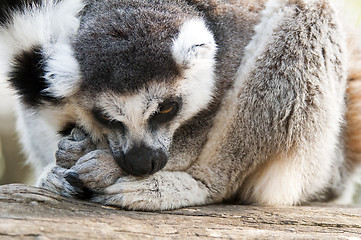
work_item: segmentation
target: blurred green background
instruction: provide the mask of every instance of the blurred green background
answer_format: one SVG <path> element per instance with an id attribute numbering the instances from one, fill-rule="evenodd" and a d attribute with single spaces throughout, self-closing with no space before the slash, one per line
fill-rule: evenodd
<path id="1" fill-rule="evenodd" d="M 7 87 L 4 81 L 4 78 L 0 76 L 0 184 L 15 183 L 32 183 L 31 169 L 24 164 L 24 157 L 21 152 L 21 148 L 17 142 L 17 136 L 15 130 L 14 102 L 12 98 L 12 92 Z M 345 0 L 345 4 L 350 13 L 350 18 L 353 23 L 361 23 L 361 0 Z"/>

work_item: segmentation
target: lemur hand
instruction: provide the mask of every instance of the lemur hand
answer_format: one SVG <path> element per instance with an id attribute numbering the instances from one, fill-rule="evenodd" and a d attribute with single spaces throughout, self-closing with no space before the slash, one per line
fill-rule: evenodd
<path id="1" fill-rule="evenodd" d="M 102 189 L 107 187 L 114 183 L 120 176 L 124 175 L 122 171 L 115 161 L 111 153 L 107 150 L 100 149 L 90 152 L 79 159 L 73 167 L 72 166 L 68 172 L 71 175 L 65 176 L 69 183 L 77 185 L 81 183 L 84 187 L 92 189 L 94 191 L 102 191 Z"/>
<path id="2" fill-rule="evenodd" d="M 63 195 L 81 198 L 89 198 L 92 192 L 101 192 L 103 188 L 107 187 L 114 183 L 122 174 L 120 167 L 116 163 L 107 145 L 100 142 L 96 144 L 91 140 L 89 136 L 79 129 L 74 128 L 69 136 L 62 138 L 59 142 L 56 154 L 56 167 L 49 173 L 46 182 L 51 183 L 54 179 L 57 182 L 55 191 Z"/>
<path id="3" fill-rule="evenodd" d="M 55 155 L 56 161 L 56 165 L 60 167 L 68 169 L 75 165 L 76 162 L 82 157 L 88 153 L 96 149 L 96 145 L 91 141 L 90 137 L 85 134 L 84 132 L 77 128 L 74 128 L 69 136 L 62 138 L 58 143 L 58 149 Z"/>

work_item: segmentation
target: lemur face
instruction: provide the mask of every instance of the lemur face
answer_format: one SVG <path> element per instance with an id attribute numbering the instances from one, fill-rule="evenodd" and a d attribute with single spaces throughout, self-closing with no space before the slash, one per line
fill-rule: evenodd
<path id="1" fill-rule="evenodd" d="M 0 27 L 0 41 L 1 59 L 0 66 L 8 72 L 10 82 L 17 91 L 25 108 L 34 109 L 51 124 L 55 131 L 62 132 L 68 126 L 78 126 L 88 132 L 95 140 L 107 142 L 120 166 L 127 172 L 134 175 L 149 175 L 163 168 L 166 163 L 173 135 L 178 127 L 207 107 L 213 97 L 216 44 L 212 34 L 207 28 L 203 19 L 190 7 L 170 7 L 165 4 L 156 5 L 144 1 L 131 4 L 127 1 L 104 2 L 95 2 L 87 6 L 80 0 L 72 0 L 46 4 L 41 8 L 34 10 L 30 7 L 27 11 L 16 13 L 5 32 Z M 17 38 L 18 42 L 7 40 Z M 50 109 L 54 110 L 51 114 L 47 113 Z"/>
<path id="2" fill-rule="evenodd" d="M 168 152 L 174 132 L 184 120 L 184 114 L 187 113 L 187 99 L 183 99 L 180 87 L 174 86 L 164 86 L 165 84 L 153 83 L 133 94 L 121 94 L 113 92 L 105 92 L 98 95 L 98 96 L 89 108 L 82 103 L 90 101 L 82 100 L 79 103 L 80 109 L 87 109 L 79 113 L 81 120 L 88 119 L 82 127 L 99 139 L 104 138 L 108 143 L 115 159 L 121 168 L 128 173 L 136 176 L 149 175 L 163 168 L 167 162 Z"/>
<path id="3" fill-rule="evenodd" d="M 71 103 L 77 113 L 76 125 L 80 126 L 97 139 L 103 139 L 108 142 L 115 159 L 121 168 L 127 173 L 138 176 L 149 175 L 158 171 L 166 165 L 173 136 L 177 128 L 202 110 L 206 108 L 212 99 L 214 83 L 213 68 L 216 48 L 212 35 L 205 26 L 203 21 L 199 19 L 192 19 L 182 24 L 178 33 L 168 41 L 168 49 L 161 49 L 153 48 L 149 42 L 142 42 L 142 46 L 131 42 L 127 47 L 123 42 L 122 51 L 129 51 L 128 47 L 135 48 L 142 48 L 133 53 L 133 57 L 138 58 L 129 60 L 132 56 L 127 56 L 128 61 L 135 65 L 127 66 L 123 59 L 111 59 L 107 56 L 101 56 L 103 63 L 93 62 L 89 59 L 79 62 L 88 64 L 79 68 L 89 70 L 82 74 L 84 79 L 79 91 L 71 97 Z M 92 57 L 81 52 L 77 53 L 81 58 Z M 150 54 L 144 57 L 139 53 Z M 100 76 L 101 80 L 94 80 Z M 119 65 L 114 65 L 115 61 Z M 152 47 L 153 51 L 149 52 Z"/>

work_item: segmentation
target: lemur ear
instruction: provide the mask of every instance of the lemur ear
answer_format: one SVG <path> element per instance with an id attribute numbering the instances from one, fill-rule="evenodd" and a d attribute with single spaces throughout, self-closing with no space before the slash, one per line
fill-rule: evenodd
<path id="1" fill-rule="evenodd" d="M 190 68 L 201 61 L 208 61 L 213 62 L 214 57 L 216 52 L 216 44 L 212 33 L 208 29 L 205 24 L 204 20 L 200 19 L 192 19 L 185 22 L 181 27 L 178 36 L 174 39 L 173 44 L 172 51 L 173 57 L 176 63 L 181 67 L 186 68 Z"/>
<path id="2" fill-rule="evenodd" d="M 26 0 L 24 1 L 17 1 L 21 4 L 15 6 L 11 5 L 1 11 L 7 13 L 0 23 L 0 75 L 5 75 L 11 85 L 25 104 L 32 106 L 36 106 L 44 102 L 55 101 L 63 98 L 71 94 L 80 78 L 80 72 L 79 67 L 70 47 L 69 39 L 71 35 L 75 34 L 79 26 L 78 14 L 83 9 L 84 5 L 81 0 L 65 0 L 61 1 L 55 0 L 44 1 L 36 0 Z"/>

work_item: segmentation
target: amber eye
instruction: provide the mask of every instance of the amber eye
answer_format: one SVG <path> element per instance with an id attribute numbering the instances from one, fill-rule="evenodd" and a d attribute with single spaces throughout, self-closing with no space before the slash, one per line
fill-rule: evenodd
<path id="1" fill-rule="evenodd" d="M 177 102 L 173 100 L 168 100 L 159 105 L 158 111 L 150 118 L 150 123 L 154 125 L 155 124 L 159 124 L 168 122 L 174 118 L 177 114 L 179 110 L 180 107 L 179 102 Z"/>
<path id="2" fill-rule="evenodd" d="M 159 110 L 159 114 L 170 114 L 176 112 L 178 109 L 178 103 L 173 101 L 172 102 L 168 102 L 161 105 L 160 104 Z"/>
<path id="3" fill-rule="evenodd" d="M 122 122 L 116 120 L 108 114 L 103 112 L 102 110 L 98 108 L 94 108 L 92 111 L 94 118 L 98 120 L 99 122 L 100 123 L 109 128 L 116 129 L 120 129 L 124 132 L 125 131 L 125 127 Z"/>
<path id="4" fill-rule="evenodd" d="M 112 117 L 108 114 L 101 110 L 101 109 L 96 108 L 92 110 L 93 116 L 99 121 L 103 123 L 108 124 L 112 121 Z"/>
<path id="5" fill-rule="evenodd" d="M 108 121 L 111 120 L 111 116 L 105 113 L 106 114 L 101 114 L 101 118 L 104 120 Z"/>
<path id="6" fill-rule="evenodd" d="M 159 111 L 160 114 L 166 114 L 170 112 L 174 109 L 175 106 L 172 105 L 172 106 L 161 107 Z"/>
<path id="7" fill-rule="evenodd" d="M 159 104 L 158 109 L 150 118 L 149 120 L 149 124 L 154 127 L 156 127 L 162 124 L 170 122 L 174 117 L 176 117 L 182 105 L 182 99 L 179 97 L 175 97 L 177 98 L 172 98 L 164 100 L 163 102 Z"/>

